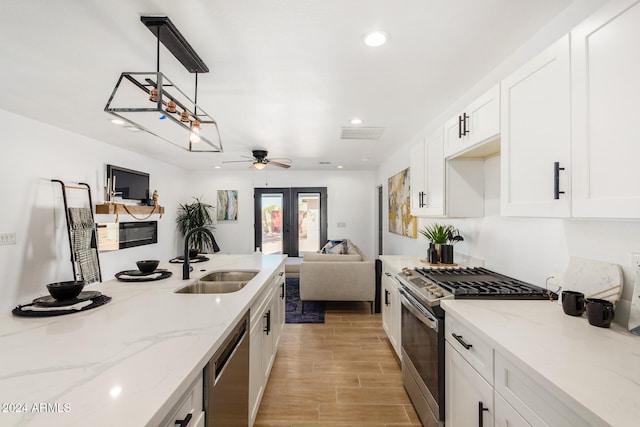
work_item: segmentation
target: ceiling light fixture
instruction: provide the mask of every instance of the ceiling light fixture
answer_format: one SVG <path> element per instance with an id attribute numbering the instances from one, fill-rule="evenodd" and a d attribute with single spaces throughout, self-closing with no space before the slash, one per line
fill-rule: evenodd
<path id="1" fill-rule="evenodd" d="M 210 72 L 208 68 L 167 16 L 142 16 L 141 20 L 157 38 L 157 62 L 156 72 L 124 72 L 120 76 L 104 110 L 126 122 L 131 126 L 148 132 L 172 144 L 191 152 L 223 152 L 217 122 L 197 105 L 198 85 L 198 74 Z M 195 73 L 195 95 L 193 100 L 167 78 L 160 70 L 160 42 L 182 63 L 188 72 Z"/>
<path id="2" fill-rule="evenodd" d="M 256 169 L 261 170 L 267 167 L 266 163 L 257 161 L 253 163 L 253 167 Z"/>
<path id="3" fill-rule="evenodd" d="M 355 118 L 351 119 L 350 123 L 356 125 L 361 124 L 364 122 L 360 119 L 358 118 Z"/>
<path id="4" fill-rule="evenodd" d="M 111 122 L 113 124 L 121 126 L 125 124 L 125 121 L 124 121 L 120 119 L 112 119 Z"/>
<path id="5" fill-rule="evenodd" d="M 386 33 L 381 31 L 373 31 L 363 35 L 363 40 L 364 44 L 370 47 L 378 47 L 386 43 L 390 36 Z"/>

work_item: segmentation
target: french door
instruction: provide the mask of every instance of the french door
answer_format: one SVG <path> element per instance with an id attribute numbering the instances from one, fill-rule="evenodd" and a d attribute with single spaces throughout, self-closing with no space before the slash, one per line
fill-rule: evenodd
<path id="1" fill-rule="evenodd" d="M 325 187 L 310 187 L 306 188 L 254 188 L 255 247 L 260 249 L 264 254 L 286 254 L 292 257 L 297 257 L 302 251 L 318 251 L 327 240 L 327 196 Z"/>

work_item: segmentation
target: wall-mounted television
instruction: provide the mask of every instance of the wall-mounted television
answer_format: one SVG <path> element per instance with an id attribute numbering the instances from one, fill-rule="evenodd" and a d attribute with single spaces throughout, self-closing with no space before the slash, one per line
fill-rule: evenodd
<path id="1" fill-rule="evenodd" d="M 116 195 L 128 200 L 136 200 L 145 203 L 149 198 L 149 175 L 150 174 L 113 165 L 107 165 L 107 177 L 111 183 L 112 189 L 115 188 Z"/>

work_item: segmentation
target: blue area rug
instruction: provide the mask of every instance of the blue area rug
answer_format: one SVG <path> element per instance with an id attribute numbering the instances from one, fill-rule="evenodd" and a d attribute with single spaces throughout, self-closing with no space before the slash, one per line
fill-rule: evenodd
<path id="1" fill-rule="evenodd" d="M 299 278 L 288 278 L 286 281 L 285 323 L 324 323 L 324 302 L 320 301 L 309 301 L 305 302 L 304 307 L 305 310 L 302 314 L 302 304 L 299 297 Z"/>

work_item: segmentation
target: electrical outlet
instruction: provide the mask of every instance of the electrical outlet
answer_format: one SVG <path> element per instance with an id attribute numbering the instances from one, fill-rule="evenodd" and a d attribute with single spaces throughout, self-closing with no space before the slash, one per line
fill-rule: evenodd
<path id="1" fill-rule="evenodd" d="M 0 234 L 0 245 L 15 245 L 16 243 L 16 233 L 2 233 L 4 234 Z"/>
<path id="2" fill-rule="evenodd" d="M 633 272 L 636 277 L 640 276 L 640 253 L 631 253 L 631 264 L 632 270 Z"/>

